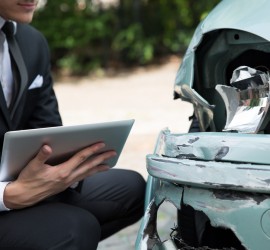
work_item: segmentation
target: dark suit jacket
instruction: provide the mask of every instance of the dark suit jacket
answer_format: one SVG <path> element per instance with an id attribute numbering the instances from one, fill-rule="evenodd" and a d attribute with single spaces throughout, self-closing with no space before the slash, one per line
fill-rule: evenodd
<path id="1" fill-rule="evenodd" d="M 3 137 L 6 132 L 12 130 L 18 130 L 62 125 L 61 117 L 60 117 L 58 109 L 58 104 L 52 87 L 53 83 L 50 71 L 50 62 L 49 49 L 46 41 L 43 35 L 35 29 L 29 25 L 23 24 L 18 24 L 15 37 L 21 52 L 22 57 L 26 67 L 26 71 L 19 70 L 19 80 L 17 97 L 11 110 L 8 110 L 3 95 L 2 89 L 0 89 L 0 149 L 2 150 Z M 38 75 L 43 76 L 43 83 L 42 87 L 38 88 L 29 89 L 29 87 L 34 80 Z"/>

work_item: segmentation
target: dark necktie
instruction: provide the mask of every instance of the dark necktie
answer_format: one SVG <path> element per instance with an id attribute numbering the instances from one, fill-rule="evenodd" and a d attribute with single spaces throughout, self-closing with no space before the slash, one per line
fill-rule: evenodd
<path id="1" fill-rule="evenodd" d="M 5 32 L 11 56 L 12 67 L 14 82 L 14 89 L 12 102 L 10 108 L 10 115 L 12 120 L 14 118 L 13 117 L 16 111 L 16 108 L 19 104 L 20 99 L 23 94 L 24 88 L 26 87 L 28 80 L 28 73 L 21 52 L 14 35 L 15 27 L 13 22 L 9 22 L 7 21 L 4 26 L 3 28 L 3 32 Z"/>
<path id="2" fill-rule="evenodd" d="M 15 55 L 10 53 L 11 64 L 11 68 L 13 77 L 12 94 L 12 99 L 9 108 L 12 109 L 16 96 L 18 92 L 19 78 L 19 71 L 18 66 L 15 61 L 16 52 L 16 48 L 15 50 Z M 15 40 L 14 36 L 15 32 L 15 28 L 13 23 L 9 21 L 7 21 L 2 28 L 2 31 L 5 33 L 9 49 L 10 52 L 14 46 L 14 40 Z"/>
<path id="3" fill-rule="evenodd" d="M 11 37 L 15 34 L 14 31 L 15 33 L 15 28 L 13 23 L 10 21 L 6 21 L 2 28 L 2 30 L 5 34 L 7 37 Z"/>

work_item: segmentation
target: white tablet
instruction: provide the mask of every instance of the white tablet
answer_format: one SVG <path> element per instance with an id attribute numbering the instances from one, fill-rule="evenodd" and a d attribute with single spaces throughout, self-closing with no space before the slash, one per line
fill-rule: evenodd
<path id="1" fill-rule="evenodd" d="M 111 167 L 115 166 L 135 120 L 123 120 L 121 121 L 117 121 L 101 123 L 80 125 L 53 127 L 27 130 L 11 131 L 6 133 L 4 139 L 1 162 L 0 169 L 0 181 L 10 181 L 17 177 L 20 172 L 37 153 L 42 145 L 46 144 L 52 147 L 53 153 L 47 163 L 51 165 L 56 165 L 66 160 L 81 149 L 97 142 L 104 142 L 107 146 L 98 153 L 110 150 L 115 150 L 118 155 L 110 159 L 106 163 Z"/>

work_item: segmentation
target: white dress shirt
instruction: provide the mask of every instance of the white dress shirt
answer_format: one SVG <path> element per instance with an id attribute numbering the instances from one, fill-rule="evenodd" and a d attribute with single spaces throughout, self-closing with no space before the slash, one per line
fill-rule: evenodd
<path id="1" fill-rule="evenodd" d="M 13 76 L 11 66 L 11 61 L 8 48 L 8 44 L 5 38 L 5 34 L 1 31 L 0 32 L 1 32 L 0 37 L 1 35 L 0 42 L 0 66 L 1 64 L 0 71 L 0 80 L 5 98 L 6 99 L 7 107 L 9 107 L 12 98 Z M 3 20 L 0 16 L 0 28 L 2 28 L 5 22 L 5 20 Z"/>
<path id="2" fill-rule="evenodd" d="M 6 186 L 10 183 L 8 182 L 0 182 L 0 212 L 3 211 L 9 211 L 10 209 L 5 206 L 4 202 L 3 198 L 4 200 L 4 193 Z"/>
<path id="3" fill-rule="evenodd" d="M 12 92 L 13 76 L 11 66 L 11 61 L 8 49 L 8 44 L 5 38 L 5 34 L 0 30 L 0 80 L 5 98 L 6 100 L 7 106 L 8 108 L 11 102 L 12 94 Z M 0 211 L 6 211 L 10 210 L 5 205 L 3 200 L 4 198 L 4 191 L 6 187 L 9 182 L 0 182 Z M 5 20 L 0 17 L 0 28 L 2 28 L 5 22 Z"/>

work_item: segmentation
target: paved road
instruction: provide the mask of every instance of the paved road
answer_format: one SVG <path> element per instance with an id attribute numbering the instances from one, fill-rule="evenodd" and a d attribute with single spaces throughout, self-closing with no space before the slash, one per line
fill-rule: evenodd
<path id="1" fill-rule="evenodd" d="M 176 59 L 174 59 L 159 67 L 143 68 L 137 69 L 131 72 L 118 74 L 118 76 L 98 78 L 92 77 L 80 79 L 67 79 L 60 82 L 56 82 L 55 89 L 59 102 L 60 110 L 65 125 L 81 124 L 126 119 L 135 119 L 135 123 L 127 142 L 119 159 L 117 167 L 133 169 L 137 171 L 147 178 L 147 172 L 145 166 L 145 155 L 153 152 L 157 136 L 160 130 L 167 127 L 173 132 L 177 133 L 186 132 L 189 125 L 188 118 L 192 113 L 192 108 L 190 104 L 177 100 L 173 100 L 173 86 L 176 73 L 180 62 Z M 139 227 L 139 222 L 100 243 L 98 250 L 108 249 L 113 250 L 125 250 L 134 249 L 134 245 Z M 165 204 L 161 211 L 160 217 L 161 229 L 167 227 L 165 223 L 170 223 L 174 213 L 170 204 Z"/>

